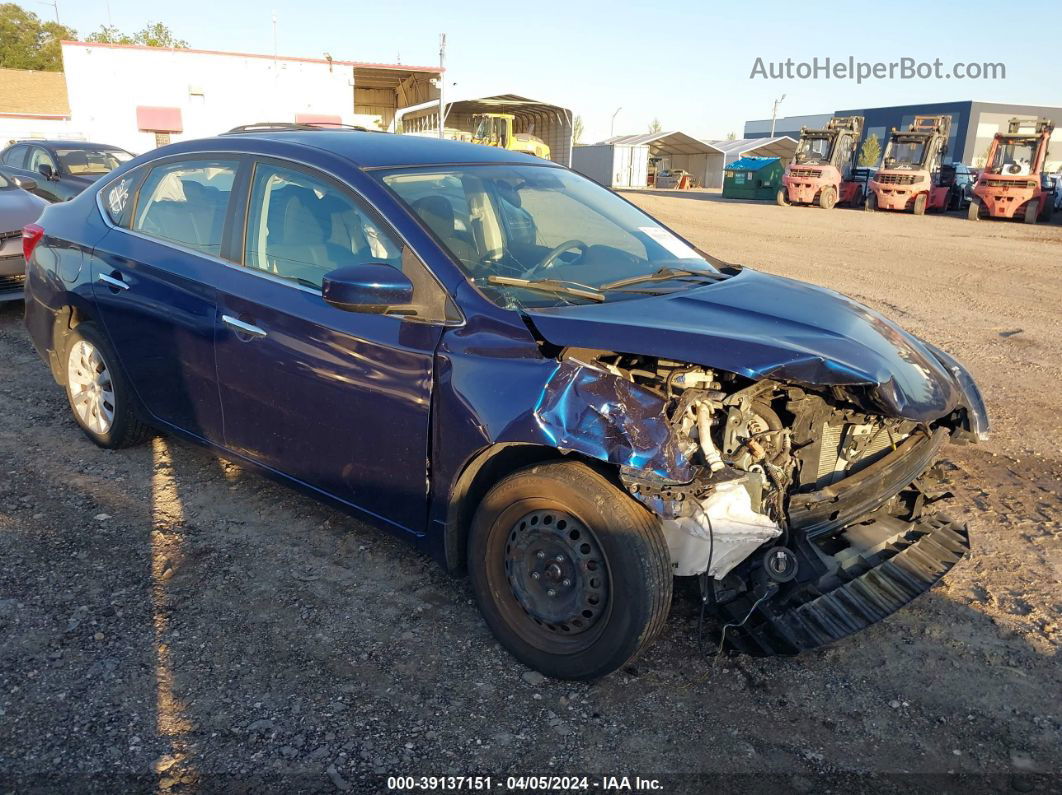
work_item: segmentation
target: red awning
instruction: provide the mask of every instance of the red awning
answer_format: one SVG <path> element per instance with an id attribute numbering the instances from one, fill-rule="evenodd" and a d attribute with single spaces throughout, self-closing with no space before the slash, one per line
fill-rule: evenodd
<path id="1" fill-rule="evenodd" d="M 180 108 L 172 107 L 160 107 L 138 106 L 136 110 L 138 129 L 143 131 L 179 133 L 183 131 L 183 127 Z"/>
<path id="2" fill-rule="evenodd" d="M 315 114 L 305 113 L 297 113 L 295 120 L 298 124 L 340 125 L 342 123 L 340 115 Z"/>

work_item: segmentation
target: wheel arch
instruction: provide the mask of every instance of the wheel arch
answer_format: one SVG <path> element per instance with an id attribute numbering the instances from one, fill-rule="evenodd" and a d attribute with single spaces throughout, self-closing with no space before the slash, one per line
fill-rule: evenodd
<path id="1" fill-rule="evenodd" d="M 70 332 L 82 323 L 92 321 L 95 317 L 91 307 L 87 302 L 73 294 L 69 294 L 67 301 L 55 313 L 51 333 L 51 344 L 49 350 L 49 363 L 53 377 L 58 384 L 65 385 L 66 381 L 65 368 L 61 357 L 66 348 L 66 341 Z"/>
<path id="2" fill-rule="evenodd" d="M 590 465 L 619 485 L 618 472 L 614 466 L 575 452 L 563 453 L 557 448 L 535 443 L 517 442 L 499 442 L 477 453 L 464 466 L 449 492 L 447 499 L 443 542 L 444 564 L 447 570 L 454 574 L 465 574 L 469 528 L 476 510 L 491 487 L 515 471 L 536 464 L 552 461 L 578 461 Z"/>

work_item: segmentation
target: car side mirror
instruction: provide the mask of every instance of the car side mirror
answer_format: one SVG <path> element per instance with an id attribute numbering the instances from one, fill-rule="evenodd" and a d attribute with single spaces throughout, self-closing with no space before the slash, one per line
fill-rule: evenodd
<path id="1" fill-rule="evenodd" d="M 36 180 L 28 177 L 21 177 L 17 176 L 12 178 L 16 186 L 26 191 L 32 191 L 38 188 L 38 184 Z"/>
<path id="2" fill-rule="evenodd" d="M 40 174 L 50 181 L 56 179 L 56 175 L 51 165 L 44 163 L 38 165 L 38 170 Z"/>
<path id="3" fill-rule="evenodd" d="M 388 264 L 378 262 L 337 268 L 324 276 L 322 283 L 322 295 L 326 303 L 346 311 L 381 314 L 392 308 L 410 304 L 413 299 L 413 286 L 410 280 L 398 269 Z"/>

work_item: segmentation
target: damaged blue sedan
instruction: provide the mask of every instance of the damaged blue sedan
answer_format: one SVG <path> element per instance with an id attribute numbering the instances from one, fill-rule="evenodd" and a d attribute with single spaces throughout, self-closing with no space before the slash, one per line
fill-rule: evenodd
<path id="1" fill-rule="evenodd" d="M 835 292 L 718 261 L 607 189 L 557 165 L 492 147 L 380 133 L 275 126 L 167 146 L 136 158 L 69 203 L 52 206 L 22 234 L 28 266 L 26 325 L 86 436 L 101 447 L 124 448 L 159 430 L 199 442 L 418 544 L 454 573 L 467 570 L 486 623 L 515 658 L 551 676 L 592 680 L 623 666 L 655 640 L 666 622 L 675 576 L 698 578 L 704 605 L 732 647 L 757 655 L 793 654 L 834 642 L 882 619 L 934 585 L 969 549 L 967 526 L 945 515 L 948 496 L 933 465 L 945 441 L 978 441 L 989 429 L 982 397 L 961 363 L 881 315 Z"/>

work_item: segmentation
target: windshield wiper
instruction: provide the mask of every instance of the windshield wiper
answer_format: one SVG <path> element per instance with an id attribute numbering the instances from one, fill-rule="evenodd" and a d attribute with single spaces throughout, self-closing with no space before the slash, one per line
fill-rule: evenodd
<path id="1" fill-rule="evenodd" d="M 486 277 L 486 281 L 491 284 L 518 287 L 557 294 L 569 295 L 599 302 L 605 301 L 605 297 L 599 290 L 584 284 L 562 280 L 548 279 L 538 279 L 534 280 L 514 277 L 491 275 Z"/>
<path id="2" fill-rule="evenodd" d="M 727 278 L 724 274 L 710 271 L 682 268 L 662 267 L 653 273 L 629 277 L 600 285 L 597 289 L 603 291 L 627 286 L 640 283 L 658 281 L 665 281 L 681 276 L 693 276 L 704 277 L 713 281 L 718 281 Z"/>

